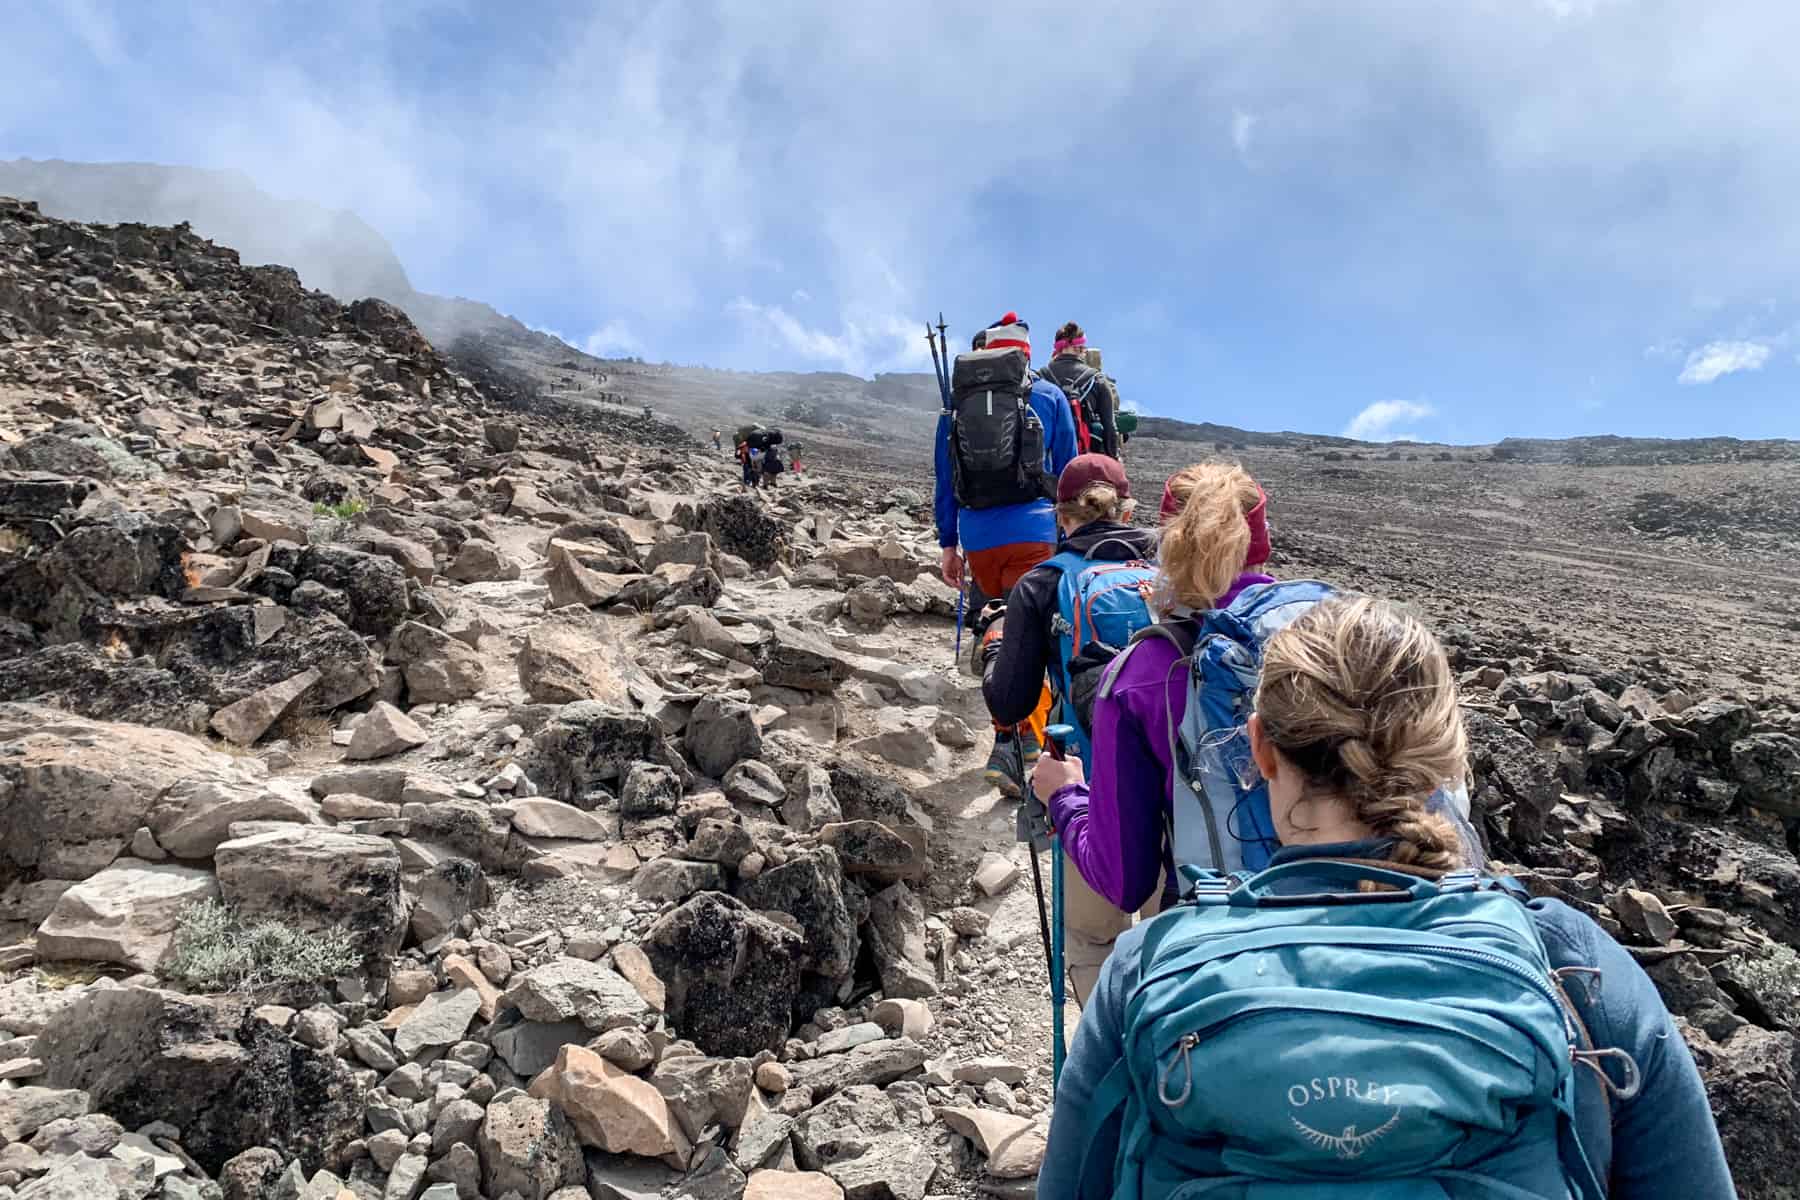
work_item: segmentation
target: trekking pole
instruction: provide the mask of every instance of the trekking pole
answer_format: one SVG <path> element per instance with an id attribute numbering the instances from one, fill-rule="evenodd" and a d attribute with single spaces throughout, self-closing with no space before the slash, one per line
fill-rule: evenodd
<path id="1" fill-rule="evenodd" d="M 1053 1017 L 1052 1040 L 1053 1062 L 1052 1090 L 1054 1095 L 1066 1057 L 1065 1013 L 1066 1007 L 1064 955 L 1064 865 L 1060 845 L 1060 837 L 1053 824 L 1050 833 L 1050 852 L 1052 856 L 1052 905 L 1053 923 L 1051 928 L 1052 996 Z M 1063 742 L 1076 731 L 1068 724 L 1047 726 L 1045 742 L 1047 751 L 1057 760 L 1065 759 Z"/>
<path id="2" fill-rule="evenodd" d="M 955 638 L 953 652 L 953 662 L 960 663 L 960 646 L 964 623 L 966 598 L 968 590 L 968 569 L 965 561 L 959 581 L 959 591 L 956 612 Z M 959 562 L 961 559 L 961 554 L 959 549 Z"/>
<path id="3" fill-rule="evenodd" d="M 934 353 L 934 367 L 936 371 L 943 406 L 946 410 L 951 407 L 950 389 L 950 371 L 951 363 L 947 340 L 947 326 L 940 311 L 939 321 L 936 327 L 938 336 Z M 928 337 L 931 327 L 927 324 Z M 941 350 L 941 364 L 938 356 Z"/>
<path id="4" fill-rule="evenodd" d="M 1015 735 L 1015 762 L 1020 780 L 1025 792 L 1021 799 L 1019 822 L 1020 840 L 1027 841 L 1039 916 L 1041 938 L 1045 949 L 1047 976 L 1051 989 L 1053 1016 L 1053 1094 L 1063 1056 L 1062 1018 L 1060 873 L 1053 864 L 1052 874 L 1053 900 L 1058 911 L 1054 934 L 1050 913 L 1046 907 L 1039 853 L 1039 843 L 1048 824 L 1047 816 L 1041 828 L 1034 820 L 1028 807 L 1036 802 L 1025 774 L 1022 740 Z M 1048 843 L 1054 851 L 1056 845 L 1053 837 Z"/>

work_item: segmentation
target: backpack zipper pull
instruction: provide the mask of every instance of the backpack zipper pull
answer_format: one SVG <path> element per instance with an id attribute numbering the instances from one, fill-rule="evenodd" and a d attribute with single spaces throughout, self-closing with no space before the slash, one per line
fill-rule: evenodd
<path id="1" fill-rule="evenodd" d="M 1178 1044 L 1179 1063 L 1184 1069 L 1185 1080 L 1183 1088 L 1177 1096 L 1171 1097 L 1168 1093 L 1168 1083 L 1176 1064 L 1172 1062 L 1163 1070 L 1158 1087 L 1158 1097 L 1165 1106 L 1172 1108 L 1180 1108 L 1192 1094 L 1193 1080 L 1190 1053 L 1200 1039 L 1198 1034 L 1192 1032 L 1183 1035 Z"/>

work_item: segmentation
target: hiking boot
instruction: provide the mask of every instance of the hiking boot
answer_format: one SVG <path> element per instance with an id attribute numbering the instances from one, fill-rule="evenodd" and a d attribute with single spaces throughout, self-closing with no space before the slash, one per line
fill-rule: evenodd
<path id="1" fill-rule="evenodd" d="M 1017 735 L 1009 731 L 996 732 L 995 744 L 984 770 L 984 779 L 989 785 L 998 789 L 1005 797 L 1018 798 L 1023 796 L 1025 781 L 1020 777 Z"/>
<path id="2" fill-rule="evenodd" d="M 1022 725 L 1015 733 L 1022 745 L 1024 762 L 1028 771 L 1041 757 L 1042 747 L 1036 733 L 1027 725 Z"/>

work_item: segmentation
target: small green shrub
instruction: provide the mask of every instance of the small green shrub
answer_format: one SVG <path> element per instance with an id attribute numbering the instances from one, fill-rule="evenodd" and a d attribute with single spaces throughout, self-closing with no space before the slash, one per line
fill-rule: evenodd
<path id="1" fill-rule="evenodd" d="M 1772 1018 L 1791 1029 L 1800 1028 L 1800 953 L 1784 944 L 1774 943 L 1764 956 L 1745 959 L 1736 966 L 1735 973 L 1763 1004 Z"/>
<path id="2" fill-rule="evenodd" d="M 206 900 L 187 907 L 180 916 L 170 952 L 161 967 L 161 975 L 198 992 L 252 992 L 283 985 L 325 982 L 352 971 L 360 963 L 348 933 L 340 928 L 314 934 L 298 931 L 276 921 L 245 922 L 220 902 Z"/>
<path id="3" fill-rule="evenodd" d="M 347 521 L 366 511 L 366 504 L 359 498 L 348 498 L 337 504 L 315 503 L 313 510 L 315 516 L 336 518 L 341 521 Z"/>

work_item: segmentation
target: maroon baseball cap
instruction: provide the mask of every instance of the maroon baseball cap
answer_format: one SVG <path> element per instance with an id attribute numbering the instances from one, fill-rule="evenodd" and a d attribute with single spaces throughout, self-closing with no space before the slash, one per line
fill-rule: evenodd
<path id="1" fill-rule="evenodd" d="M 1121 498 L 1130 498 L 1130 485 L 1122 464 L 1111 456 L 1097 453 L 1088 453 L 1076 457 L 1068 463 L 1058 480 L 1057 499 L 1059 503 L 1075 500 L 1091 485 L 1102 483 L 1111 485 Z"/>

